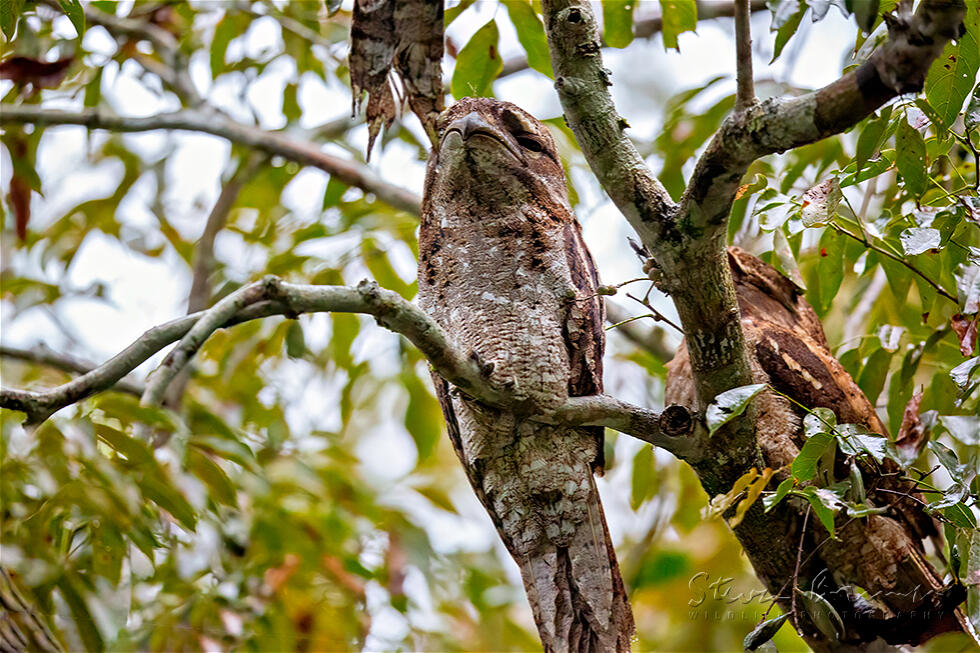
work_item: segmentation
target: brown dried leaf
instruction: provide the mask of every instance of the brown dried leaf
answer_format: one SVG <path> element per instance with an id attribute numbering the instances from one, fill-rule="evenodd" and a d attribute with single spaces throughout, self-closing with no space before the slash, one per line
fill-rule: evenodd
<path id="1" fill-rule="evenodd" d="M 912 396 L 905 408 L 901 425 L 897 435 L 895 445 L 902 453 L 906 460 L 914 460 L 917 456 L 919 451 L 926 441 L 926 430 L 920 418 L 919 410 L 923 396 L 923 391 L 920 387 Z"/>
<path id="2" fill-rule="evenodd" d="M 64 78 L 74 58 L 70 57 L 63 58 L 53 62 L 46 62 L 22 56 L 14 56 L 0 63 L 0 79 L 8 79 L 19 85 L 30 85 L 36 88 L 56 88 Z"/>
<path id="3" fill-rule="evenodd" d="M 978 320 L 980 320 L 980 314 L 971 317 L 958 313 L 952 316 L 951 321 L 951 326 L 956 333 L 960 342 L 960 351 L 963 356 L 967 357 L 971 356 L 976 346 L 978 331 Z"/>
<path id="4" fill-rule="evenodd" d="M 264 582 L 267 587 L 272 593 L 276 593 L 289 579 L 297 570 L 300 564 L 299 556 L 290 552 L 284 557 L 284 561 L 280 566 L 268 568 L 264 574 Z"/>
<path id="5" fill-rule="evenodd" d="M 30 218 L 30 209 L 31 189 L 28 182 L 21 176 L 14 174 L 10 181 L 8 198 L 14 213 L 17 237 L 22 242 L 26 240 L 28 223 Z"/>
<path id="6" fill-rule="evenodd" d="M 381 126 L 389 126 L 396 116 L 398 107 L 406 98 L 434 144 L 436 137 L 435 120 L 444 107 L 441 63 L 443 51 L 443 3 L 438 0 L 356 0 L 353 13 L 349 62 L 355 113 L 359 108 L 366 92 L 368 96 L 366 111 L 369 130 L 368 157 Z M 399 77 L 406 96 L 397 98 L 392 86 L 392 71 Z"/>

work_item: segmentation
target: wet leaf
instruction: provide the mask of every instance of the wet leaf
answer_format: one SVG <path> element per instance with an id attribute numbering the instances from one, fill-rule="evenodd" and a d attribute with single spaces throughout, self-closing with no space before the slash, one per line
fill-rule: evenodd
<path id="1" fill-rule="evenodd" d="M 943 415 L 938 418 L 940 422 L 947 430 L 951 436 L 965 445 L 970 446 L 975 446 L 980 445 L 980 417 L 974 416 L 963 416 Z"/>
<path id="2" fill-rule="evenodd" d="M 773 638 L 776 633 L 787 620 L 791 614 L 786 613 L 773 618 L 769 619 L 760 623 L 747 635 L 743 641 L 743 649 L 749 651 L 754 651 L 760 646 Z"/>
<path id="3" fill-rule="evenodd" d="M 806 227 L 813 227 L 825 225 L 832 222 L 842 198 L 839 181 L 835 176 L 805 191 L 802 197 L 801 219 Z"/>
<path id="4" fill-rule="evenodd" d="M 972 93 L 964 115 L 964 123 L 965 127 L 968 132 L 977 131 L 980 127 L 980 82 L 974 88 Z"/>
<path id="5" fill-rule="evenodd" d="M 928 228 L 911 227 L 913 228 L 907 228 L 901 232 L 900 239 L 903 249 L 906 255 L 917 255 L 932 249 L 938 249 L 940 246 L 941 238 L 939 230 Z"/>
<path id="6" fill-rule="evenodd" d="M 915 461 L 928 439 L 929 433 L 920 416 L 919 410 L 924 392 L 920 388 L 913 395 L 906 405 L 900 427 L 896 437 L 895 445 L 904 461 Z"/>
<path id="7" fill-rule="evenodd" d="M 812 486 L 808 486 L 803 489 L 803 493 L 817 517 L 833 539 L 837 539 L 835 532 L 835 517 L 837 512 L 846 506 L 841 498 L 831 490 L 824 488 L 819 488 Z"/>
<path id="8" fill-rule="evenodd" d="M 706 410 L 705 415 L 706 422 L 709 429 L 709 436 L 714 434 L 719 428 L 734 418 L 743 413 L 750 400 L 756 396 L 765 388 L 765 384 L 753 384 L 732 389 L 717 395 Z"/>
<path id="9" fill-rule="evenodd" d="M 774 43 L 773 56 L 769 63 L 774 62 L 780 55 L 791 37 L 795 34 L 806 11 L 807 7 L 802 0 L 780 0 L 773 14 L 773 20 L 771 30 L 777 32 Z"/>

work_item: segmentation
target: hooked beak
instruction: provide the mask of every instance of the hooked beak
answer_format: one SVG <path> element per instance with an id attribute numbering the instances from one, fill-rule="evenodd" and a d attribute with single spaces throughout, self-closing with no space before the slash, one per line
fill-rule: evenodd
<path id="1" fill-rule="evenodd" d="M 526 162 L 517 148 L 506 135 L 500 134 L 498 129 L 487 123 L 478 112 L 469 112 L 464 116 L 454 121 L 447 127 L 444 138 L 455 132 L 459 134 L 464 143 L 472 137 L 477 135 L 493 139 L 501 144 L 522 164 Z"/>

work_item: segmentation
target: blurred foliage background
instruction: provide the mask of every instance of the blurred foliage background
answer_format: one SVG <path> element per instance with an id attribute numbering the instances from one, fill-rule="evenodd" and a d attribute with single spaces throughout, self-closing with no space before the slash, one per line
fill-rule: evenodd
<path id="1" fill-rule="evenodd" d="M 445 436 L 424 360 L 409 344 L 363 317 L 337 314 L 256 320 L 214 334 L 165 410 L 140 407 L 135 394 L 160 355 L 134 372 L 128 385 L 65 409 L 36 429 L 23 429 L 19 412 L 3 411 L 0 462 L 2 561 L 13 584 L 69 650 L 532 650 L 540 648 L 517 574 L 469 489 Z M 2 369 L 5 387 L 52 387 L 113 354 L 149 327 L 203 306 L 268 273 L 303 283 L 352 284 L 365 277 L 413 298 L 417 218 L 318 170 L 212 136 L 181 132 L 126 133 L 3 122 Z M 733 210 L 730 240 L 776 265 L 806 289 L 838 354 L 896 434 L 913 393 L 922 390 L 920 412 L 936 438 L 975 471 L 980 430 L 976 341 L 980 248 L 977 7 L 971 3 L 965 33 L 934 66 L 922 95 L 902 97 L 846 134 L 755 163 Z M 296 2 L 86 3 L 4 3 L 1 104 L 79 110 L 138 118 L 178 111 L 207 112 L 303 143 L 365 167 L 366 129 L 348 113 L 351 102 L 346 56 L 351 6 L 330 0 Z M 701 517 L 707 500 L 692 472 L 661 452 L 609 432 L 606 477 L 599 482 L 637 620 L 637 650 L 688 651 L 735 650 L 770 605 L 723 521 Z M 603 13 L 620 110 L 632 121 L 638 146 L 675 197 L 695 159 L 733 104 L 734 77 L 698 65 L 734 69 L 730 18 L 712 18 L 718 4 L 604 2 Z M 464 2 L 447 8 L 447 85 L 455 95 L 496 94 L 547 118 L 560 144 L 574 203 L 607 284 L 643 276 L 626 243 L 623 222 L 601 194 L 559 113 L 540 19 L 530 1 Z M 885 32 L 879 14 L 842 2 L 782 0 L 754 15 L 759 94 L 796 94 L 825 83 L 807 55 L 844 42 L 831 75 L 858 64 Z M 607 391 L 632 402 L 660 407 L 665 361 L 680 337 L 644 319 L 610 331 Z M 420 193 L 427 140 L 413 116 L 386 131 L 370 166 L 389 183 Z M 927 449 L 915 463 L 959 512 L 961 537 L 976 527 L 977 480 L 966 476 L 964 492 Z M 619 292 L 617 320 L 648 312 L 622 295 L 647 292 L 642 281 Z M 137 421 L 174 434 L 151 445 L 132 434 Z M 781 651 L 804 648 L 786 627 L 773 640 Z M 934 639 L 933 650 L 958 650 L 965 639 Z M 650 301 L 670 316 L 670 301 L 653 290 Z M 665 48 L 693 50 L 694 64 Z"/>

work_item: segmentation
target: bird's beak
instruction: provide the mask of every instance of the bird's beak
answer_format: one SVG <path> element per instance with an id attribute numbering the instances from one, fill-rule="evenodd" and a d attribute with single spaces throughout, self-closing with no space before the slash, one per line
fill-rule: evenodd
<path id="1" fill-rule="evenodd" d="M 487 137 L 499 142 L 519 161 L 524 163 L 524 158 L 508 136 L 500 133 L 498 129 L 490 124 L 477 112 L 472 111 L 452 122 L 446 129 L 444 138 L 453 133 L 458 133 L 464 143 L 475 135 Z"/>

